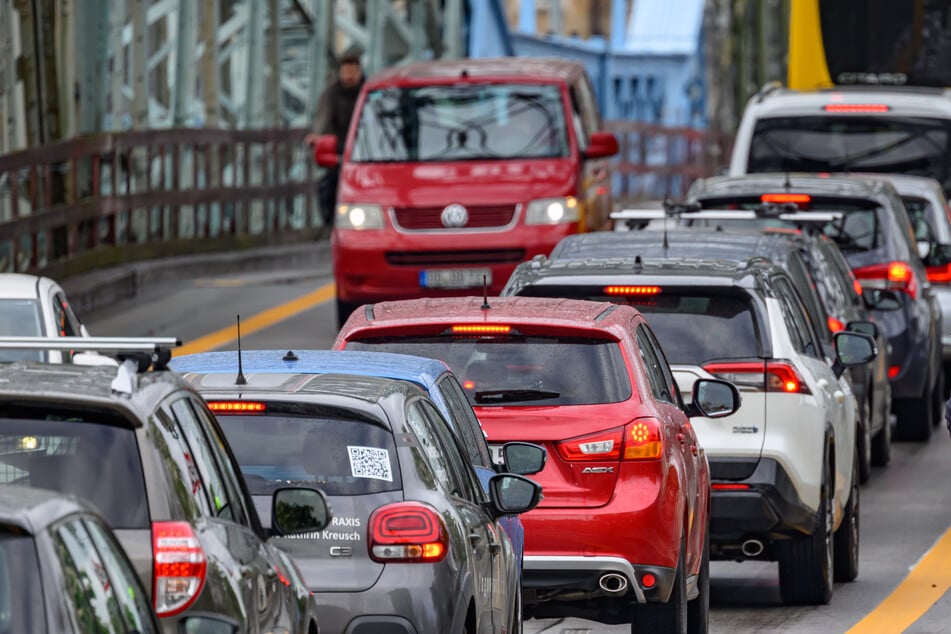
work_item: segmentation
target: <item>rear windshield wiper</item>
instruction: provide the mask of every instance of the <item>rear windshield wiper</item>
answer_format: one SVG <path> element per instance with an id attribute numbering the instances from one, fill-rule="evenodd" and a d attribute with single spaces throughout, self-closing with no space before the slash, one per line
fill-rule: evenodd
<path id="1" fill-rule="evenodd" d="M 558 398 L 561 392 L 537 389 L 498 389 L 494 390 L 479 391 L 475 393 L 475 400 L 479 403 L 497 403 L 519 401 L 544 400 Z"/>

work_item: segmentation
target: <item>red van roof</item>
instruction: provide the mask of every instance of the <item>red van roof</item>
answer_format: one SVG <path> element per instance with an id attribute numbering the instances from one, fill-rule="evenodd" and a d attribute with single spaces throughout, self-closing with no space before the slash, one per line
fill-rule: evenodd
<path id="1" fill-rule="evenodd" d="M 436 80 L 436 84 L 448 80 L 460 78 L 464 72 L 471 78 L 482 80 L 495 80 L 526 79 L 534 81 L 570 81 L 584 73 L 584 66 L 579 62 L 558 58 L 504 57 L 471 59 L 423 61 L 385 69 L 367 81 L 368 87 L 406 83 L 415 83 L 419 80 Z"/>

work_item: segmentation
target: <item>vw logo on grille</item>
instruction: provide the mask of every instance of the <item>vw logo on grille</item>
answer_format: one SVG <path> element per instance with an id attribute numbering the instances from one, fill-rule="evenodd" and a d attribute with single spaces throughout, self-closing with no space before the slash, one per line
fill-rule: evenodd
<path id="1" fill-rule="evenodd" d="M 468 221 L 468 211 L 462 204 L 453 203 L 444 208 L 440 217 L 443 225 L 448 228 L 453 228 L 464 227 Z"/>

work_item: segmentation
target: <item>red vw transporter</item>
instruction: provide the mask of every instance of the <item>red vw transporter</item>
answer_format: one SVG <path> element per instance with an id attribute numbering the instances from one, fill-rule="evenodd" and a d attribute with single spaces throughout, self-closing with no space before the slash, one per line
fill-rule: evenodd
<path id="1" fill-rule="evenodd" d="M 610 228 L 610 174 L 606 158 L 618 152 L 617 137 L 603 130 L 590 82 L 581 63 L 555 59 L 507 58 L 424 62 L 388 69 L 366 82 L 359 96 L 342 156 L 337 155 L 335 136 L 319 136 L 314 150 L 317 164 L 341 170 L 331 243 L 335 273 L 338 323 L 342 324 L 356 306 L 371 301 L 480 293 L 485 281 L 491 293 L 498 295 L 517 263 L 548 252 L 567 234 Z"/>

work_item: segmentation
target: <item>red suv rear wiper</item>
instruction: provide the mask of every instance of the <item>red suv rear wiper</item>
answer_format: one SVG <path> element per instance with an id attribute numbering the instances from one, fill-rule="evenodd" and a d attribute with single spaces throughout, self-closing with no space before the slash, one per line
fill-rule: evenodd
<path id="1" fill-rule="evenodd" d="M 521 401 L 553 399 L 560 397 L 560 392 L 537 389 L 498 389 L 494 390 L 478 391 L 475 394 L 475 401 L 480 403 Z"/>

